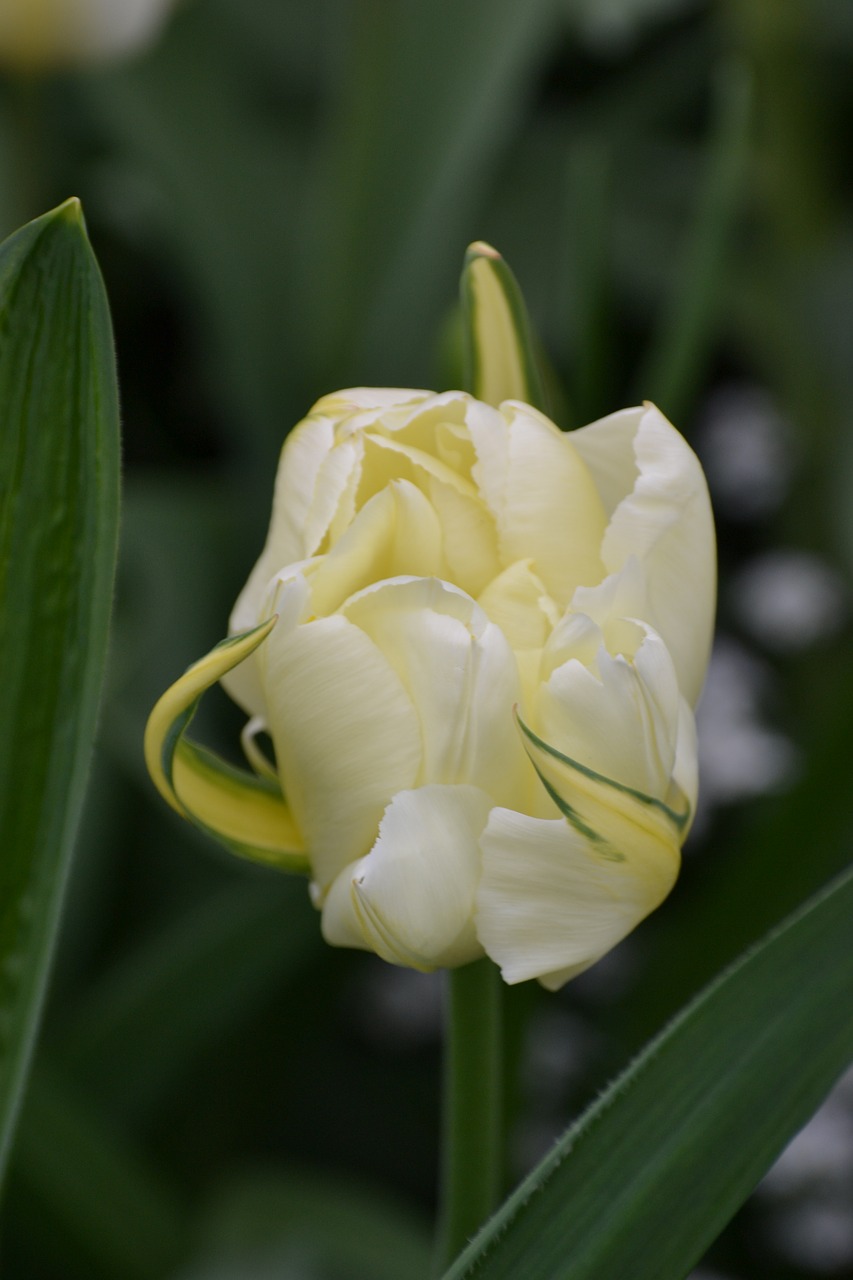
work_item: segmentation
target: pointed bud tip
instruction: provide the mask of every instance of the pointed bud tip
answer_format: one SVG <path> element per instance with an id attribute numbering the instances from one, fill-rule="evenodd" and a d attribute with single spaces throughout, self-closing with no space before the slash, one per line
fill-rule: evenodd
<path id="1" fill-rule="evenodd" d="M 479 240 L 469 244 L 466 254 L 466 259 L 470 261 L 471 259 L 484 257 L 494 261 L 500 261 L 502 256 L 495 248 L 484 241 Z"/>
<path id="2" fill-rule="evenodd" d="M 65 201 L 54 210 L 55 216 L 63 219 L 73 224 L 84 226 L 84 221 L 82 207 L 79 197 L 73 196 Z"/>

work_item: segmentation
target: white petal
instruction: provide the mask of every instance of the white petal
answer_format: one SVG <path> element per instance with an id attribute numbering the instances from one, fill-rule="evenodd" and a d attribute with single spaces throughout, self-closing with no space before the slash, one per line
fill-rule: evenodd
<path id="1" fill-rule="evenodd" d="M 235 604 L 229 623 L 230 633 L 237 633 L 257 624 L 262 600 L 272 577 L 287 566 L 311 556 L 321 544 L 340 503 L 360 467 L 361 447 L 353 441 L 335 445 L 334 424 L 326 418 L 309 418 L 300 423 L 290 434 L 282 451 L 276 477 L 271 520 L 264 548 Z"/>
<path id="2" fill-rule="evenodd" d="M 383 812 L 393 794 L 413 784 L 421 763 L 421 742 L 417 715 L 395 672 L 370 639 L 346 618 L 336 616 L 286 628 L 283 617 L 263 648 L 265 656 L 264 685 L 268 709 L 267 718 L 285 793 L 304 833 L 316 880 L 324 890 L 340 870 L 371 848 Z"/>
<path id="3" fill-rule="evenodd" d="M 313 413 L 340 417 L 349 415 L 374 412 L 374 419 L 387 410 L 413 405 L 432 398 L 433 392 L 419 389 L 398 388 L 354 387 L 327 394 L 314 405 Z"/>
<path id="4" fill-rule="evenodd" d="M 564 608 L 578 584 L 598 583 L 604 573 L 599 550 L 607 521 L 604 508 L 589 470 L 574 447 L 572 438 L 530 407 L 508 401 L 496 412 L 479 405 L 468 416 L 478 461 L 472 472 L 496 520 L 500 554 L 504 565 L 532 557 L 534 569 L 558 604 Z"/>
<path id="5" fill-rule="evenodd" d="M 696 810 L 698 791 L 698 759 L 696 725 L 692 709 L 683 697 L 680 702 L 675 758 L 669 792 L 666 798 L 667 805 L 675 812 L 689 812 L 688 823 L 683 834 L 685 839 Z"/>
<path id="6" fill-rule="evenodd" d="M 440 573 L 443 567 L 442 532 L 434 509 L 417 488 L 408 481 L 398 480 L 392 482 L 365 504 L 343 536 L 321 560 L 310 579 L 313 610 L 318 615 L 327 615 L 337 610 L 346 599 L 370 584 L 403 573 L 431 575 Z"/>
<path id="7" fill-rule="evenodd" d="M 444 537 L 444 549 L 450 579 L 475 598 L 502 568 L 498 553 L 497 533 L 493 517 L 483 501 L 474 491 L 463 491 L 432 476 L 427 491 L 440 522 Z"/>
<path id="8" fill-rule="evenodd" d="M 694 705 L 701 689 L 710 650 L 715 604 L 716 572 L 714 527 L 706 483 L 698 459 L 678 432 L 654 406 L 623 412 L 573 434 L 578 448 L 589 463 L 612 515 L 601 548 L 607 572 L 618 572 L 633 555 L 644 569 L 646 604 L 642 616 L 660 633 L 672 654 L 683 693 Z M 626 459 L 626 439 L 634 429 L 631 464 Z M 615 507 L 610 505 L 622 489 Z"/>
<path id="9" fill-rule="evenodd" d="M 533 571 L 530 560 L 516 562 L 491 581 L 478 598 L 478 602 L 493 622 L 500 627 L 512 647 L 516 651 L 543 647 L 556 621 L 556 609 L 542 582 Z"/>
<path id="10" fill-rule="evenodd" d="M 371 637 L 396 672 L 419 716 L 423 745 L 423 761 L 418 783 L 470 783 L 490 792 L 497 802 L 519 803 L 529 780 L 528 766 L 515 731 L 512 712 L 521 695 L 516 661 L 502 632 L 464 592 L 436 579 L 397 579 L 368 588 L 345 603 L 344 614 Z"/>
<path id="11" fill-rule="evenodd" d="M 572 444 L 587 464 L 603 502 L 608 518 L 622 500 L 632 491 L 638 475 L 633 443 L 646 408 L 639 406 L 618 411 L 571 433 Z"/>
<path id="12" fill-rule="evenodd" d="M 323 907 L 323 934 L 331 944 L 368 948 L 392 963 L 423 969 L 464 964 L 483 954 L 473 926 L 474 899 L 480 872 L 479 838 L 491 810 L 491 798 L 472 786 L 428 786 L 397 794 L 385 812 L 374 847 L 362 860 L 340 872 Z"/>
<path id="13" fill-rule="evenodd" d="M 632 858 L 629 850 L 622 862 L 599 855 L 589 841 L 563 820 L 536 819 L 504 809 L 494 809 L 482 837 L 483 873 L 477 896 L 476 928 L 486 953 L 499 964 L 508 984 L 538 977 L 554 987 L 565 970 L 567 978 L 594 963 L 611 949 L 663 900 L 676 880 L 678 857 Z"/>

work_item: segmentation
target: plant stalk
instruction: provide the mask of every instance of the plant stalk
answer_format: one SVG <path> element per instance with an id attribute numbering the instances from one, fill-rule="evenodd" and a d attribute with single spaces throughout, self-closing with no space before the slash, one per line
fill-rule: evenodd
<path id="1" fill-rule="evenodd" d="M 498 1205 L 501 1195 L 504 1163 L 502 1007 L 502 986 L 499 971 L 490 960 L 484 959 L 448 973 L 442 1128 L 442 1156 L 438 1232 L 434 1274 L 440 1276 Z"/>

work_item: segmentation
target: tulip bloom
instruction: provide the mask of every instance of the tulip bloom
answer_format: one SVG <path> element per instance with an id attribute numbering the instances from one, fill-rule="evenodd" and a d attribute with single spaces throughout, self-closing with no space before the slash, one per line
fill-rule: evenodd
<path id="1" fill-rule="evenodd" d="M 187 694 L 170 704 L 175 717 L 216 677 L 247 713 L 246 753 L 270 786 L 281 784 L 282 823 L 311 874 L 311 893 L 329 943 L 372 950 L 389 961 L 425 970 L 491 956 L 509 983 L 535 978 L 553 990 L 599 958 L 660 903 L 673 885 L 697 794 L 694 706 L 702 685 L 710 647 L 715 595 L 715 538 L 706 485 L 697 459 L 677 432 L 652 405 L 623 411 L 568 435 L 520 401 L 490 406 L 464 393 L 359 388 L 323 398 L 289 437 L 282 452 L 267 543 L 231 615 L 232 650 L 217 650 L 186 676 Z M 204 822 L 204 798 L 191 799 L 161 751 L 168 714 L 154 709 L 148 756 L 155 780 L 176 808 Z M 254 738 L 263 729 L 273 741 L 276 763 L 264 760 Z"/>
<path id="2" fill-rule="evenodd" d="M 0 0 L 0 63 L 21 72 L 33 72 L 109 59 L 131 52 L 143 46 L 155 37 L 175 0 Z"/>

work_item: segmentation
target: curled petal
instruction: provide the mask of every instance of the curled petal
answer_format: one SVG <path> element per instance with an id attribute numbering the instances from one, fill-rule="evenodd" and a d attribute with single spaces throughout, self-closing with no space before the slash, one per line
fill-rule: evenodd
<path id="1" fill-rule="evenodd" d="M 493 801 L 476 787 L 431 785 L 397 794 L 384 813 L 376 842 L 368 854 L 338 876 L 323 907 L 323 933 L 329 943 L 370 949 L 392 963 L 423 970 L 463 964 L 483 955 L 473 925 L 474 899 L 480 873 L 480 838 Z"/>
<path id="2" fill-rule="evenodd" d="M 244 660 L 268 638 L 277 621 L 274 617 L 252 631 L 226 640 L 193 666 L 160 698 L 149 717 L 145 737 L 146 762 L 153 781 L 164 798 L 175 810 L 239 855 L 291 871 L 307 872 L 308 863 L 300 833 L 277 785 L 232 767 L 213 753 L 186 738 L 185 733 L 203 693 L 223 675 Z"/>
<path id="3" fill-rule="evenodd" d="M 581 615 L 571 615 L 558 626 L 547 648 L 543 664 L 545 678 L 537 693 L 535 726 L 545 741 L 558 744 L 561 752 L 601 773 L 644 793 L 665 797 L 674 765 L 681 698 L 673 663 L 661 638 L 649 628 L 626 619 L 609 620 L 603 631 Z"/>
<path id="4" fill-rule="evenodd" d="M 477 897 L 476 932 L 487 954 L 500 966 L 505 980 L 511 984 L 535 978 L 552 991 L 601 958 L 663 900 L 677 877 L 678 857 L 648 857 L 648 850 L 632 849 L 619 859 L 606 853 L 567 820 L 537 819 L 502 808 L 493 809 L 481 839 L 483 870 Z"/>
<path id="5" fill-rule="evenodd" d="M 602 545 L 602 556 L 607 573 L 616 573 L 634 556 L 643 568 L 645 583 L 645 603 L 640 615 L 660 633 L 673 657 L 682 692 L 693 706 L 700 692 L 710 650 L 716 594 L 716 571 L 714 527 L 707 487 L 698 459 L 679 433 L 652 404 L 618 413 L 573 433 L 572 440 L 594 476 L 610 517 Z"/>

